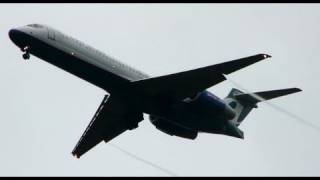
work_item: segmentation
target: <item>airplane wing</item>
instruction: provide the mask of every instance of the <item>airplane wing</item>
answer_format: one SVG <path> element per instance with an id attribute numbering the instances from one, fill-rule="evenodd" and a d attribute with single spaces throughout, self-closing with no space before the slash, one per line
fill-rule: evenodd
<path id="1" fill-rule="evenodd" d="M 223 81 L 226 79 L 222 74 L 229 74 L 240 69 L 260 61 L 267 58 L 272 56 L 265 54 L 258 54 L 256 55 L 247 57 L 231 61 L 209 66 L 192 70 L 158 77 L 141 80 L 132 82 L 132 86 L 143 92 L 152 96 L 164 94 L 169 95 L 175 99 L 180 100 L 191 96 Z"/>
<path id="2" fill-rule="evenodd" d="M 125 105 L 116 99 L 110 97 L 109 99 L 107 94 L 103 100 L 101 104 L 88 126 L 80 139 L 72 152 L 72 154 L 78 158 L 102 141 L 108 142 L 117 136 L 128 130 L 128 118 L 136 118 L 134 117 L 129 117 Z"/>

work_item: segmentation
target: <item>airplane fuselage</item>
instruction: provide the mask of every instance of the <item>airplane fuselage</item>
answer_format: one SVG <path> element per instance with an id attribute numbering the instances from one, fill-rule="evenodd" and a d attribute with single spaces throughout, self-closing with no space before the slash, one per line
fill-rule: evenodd
<path id="1" fill-rule="evenodd" d="M 10 30 L 9 35 L 12 41 L 21 49 L 28 47 L 28 53 L 38 57 L 52 64 L 109 92 L 111 96 L 115 95 L 120 96 L 132 103 L 133 108 L 138 107 L 137 102 L 142 111 L 151 115 L 152 122 L 156 123 L 163 119 L 168 120 L 170 126 L 172 122 L 177 125 L 192 131 L 201 132 L 220 133 L 224 127 L 225 122 L 234 117 L 234 112 L 224 101 L 207 91 L 200 92 L 192 99 L 186 99 L 178 103 L 172 104 L 165 103 L 151 104 L 148 100 L 133 89 L 131 89 L 130 82 L 141 80 L 149 78 L 149 76 L 124 64 L 85 44 L 50 27 L 37 24 L 33 24 Z M 159 126 L 166 128 L 166 123 Z M 159 99 L 160 102 L 164 99 Z"/>

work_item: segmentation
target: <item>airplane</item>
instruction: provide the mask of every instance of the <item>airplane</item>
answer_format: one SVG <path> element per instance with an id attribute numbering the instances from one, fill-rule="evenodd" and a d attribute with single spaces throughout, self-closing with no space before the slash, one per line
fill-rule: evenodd
<path id="1" fill-rule="evenodd" d="M 108 142 L 126 131 L 135 129 L 144 118 L 143 114 L 148 114 L 151 122 L 157 129 L 169 135 L 193 140 L 197 138 L 198 133 L 207 133 L 225 135 L 237 138 L 244 139 L 244 132 L 238 127 L 244 119 L 259 102 L 302 91 L 298 88 L 290 88 L 252 93 L 245 93 L 235 88 L 222 100 L 207 89 L 226 80 L 226 75 L 263 60 L 271 58 L 268 54 L 259 54 L 191 70 L 155 77 L 151 77 L 95 49 L 90 46 L 47 25 L 39 24 L 30 24 L 9 30 L 9 38 L 23 53 L 23 59 L 28 60 L 31 54 L 76 76 L 104 90 L 106 93 L 99 107 L 72 152 L 74 156 L 78 158 L 103 141 Z M 257 95 L 263 99 L 257 98 L 252 95 Z"/>

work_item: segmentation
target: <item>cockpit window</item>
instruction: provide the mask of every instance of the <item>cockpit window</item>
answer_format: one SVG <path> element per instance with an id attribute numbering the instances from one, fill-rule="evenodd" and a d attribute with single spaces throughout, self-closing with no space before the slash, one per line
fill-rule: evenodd
<path id="1" fill-rule="evenodd" d="M 30 24 L 26 26 L 37 28 L 42 28 L 43 26 L 39 24 Z"/>

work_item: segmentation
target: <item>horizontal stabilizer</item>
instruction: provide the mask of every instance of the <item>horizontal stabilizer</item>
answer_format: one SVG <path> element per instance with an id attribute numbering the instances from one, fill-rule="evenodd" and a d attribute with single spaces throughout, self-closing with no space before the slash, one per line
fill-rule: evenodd
<path id="1" fill-rule="evenodd" d="M 302 91 L 301 89 L 297 88 L 290 88 L 286 89 L 276 90 L 259 92 L 248 94 L 241 94 L 235 95 L 235 98 L 243 102 L 248 103 L 255 104 L 262 101 L 267 100 L 268 100 L 279 97 Z"/>
<path id="2" fill-rule="evenodd" d="M 153 95 L 170 94 L 170 96 L 178 100 L 180 100 L 194 95 L 204 90 L 225 80 L 224 74 L 229 74 L 250 65 L 260 61 L 267 58 L 272 56 L 265 54 L 258 54 L 256 55 L 247 57 L 231 61 L 213 65 L 188 71 L 157 77 L 136 81 L 132 82 L 133 87 L 137 89 L 139 92 L 143 92 L 149 95 Z"/>

